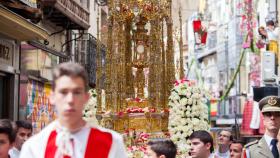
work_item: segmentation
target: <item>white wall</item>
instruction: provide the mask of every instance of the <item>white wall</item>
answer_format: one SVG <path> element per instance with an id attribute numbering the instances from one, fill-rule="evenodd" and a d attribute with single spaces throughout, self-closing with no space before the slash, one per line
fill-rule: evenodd
<path id="1" fill-rule="evenodd" d="M 45 20 L 43 20 L 39 25 L 43 28 L 50 34 L 51 34 L 56 33 L 55 34 L 48 37 L 47 40 L 49 43 L 50 44 L 46 45 L 48 48 L 53 49 L 59 52 L 62 52 L 62 46 L 65 42 L 66 38 L 66 30 L 63 31 L 59 33 L 58 33 L 55 32 L 58 32 L 62 30 L 63 29 L 62 27 L 58 27 L 54 24 L 49 21 Z M 42 42 L 43 44 L 43 41 Z"/>
<path id="2" fill-rule="evenodd" d="M 90 9 L 89 7 L 90 13 L 90 28 L 88 29 L 88 33 L 92 34 L 95 38 L 97 35 L 97 25 L 96 27 L 97 23 L 97 11 L 99 7 L 98 6 L 95 2 L 96 1 L 92 0 L 90 2 Z"/>

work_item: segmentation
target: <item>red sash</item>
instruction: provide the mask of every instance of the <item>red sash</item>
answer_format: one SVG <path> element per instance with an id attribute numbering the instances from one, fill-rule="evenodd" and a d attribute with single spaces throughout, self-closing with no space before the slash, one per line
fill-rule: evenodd
<path id="1" fill-rule="evenodd" d="M 97 129 L 93 128 L 91 128 L 91 131 L 90 131 L 84 158 L 108 158 L 110 150 L 112 143 L 112 136 L 110 133 L 101 131 Z M 57 148 L 56 143 L 56 139 L 57 133 L 55 130 L 51 132 L 51 133 L 48 140 L 45 152 L 45 158 L 54 158 Z M 68 156 L 64 156 L 64 158 L 71 158 Z"/>

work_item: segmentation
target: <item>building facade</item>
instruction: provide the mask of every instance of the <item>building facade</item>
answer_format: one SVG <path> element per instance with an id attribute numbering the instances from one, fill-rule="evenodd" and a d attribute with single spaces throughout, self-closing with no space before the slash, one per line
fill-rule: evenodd
<path id="1" fill-rule="evenodd" d="M 0 21 L 1 25 L 0 32 L 0 75 L 0 118 L 18 119 L 19 100 L 20 90 L 19 92 L 20 80 L 20 56 L 21 52 L 20 47 L 22 41 L 33 40 L 43 40 L 48 37 L 48 33 L 36 24 L 35 24 L 38 18 L 37 16 L 31 16 L 39 12 L 31 6 L 34 4 L 26 4 L 21 1 L 14 2 L 8 1 L 0 1 Z"/>
<path id="2" fill-rule="evenodd" d="M 242 103 L 242 99 L 241 95 L 244 78 L 241 78 L 246 75 L 239 74 L 228 96 L 225 100 L 221 101 L 219 99 L 225 92 L 233 75 L 236 70 L 241 52 L 243 36 L 239 28 L 241 19 L 239 16 L 239 10 L 235 7 L 240 1 L 231 0 L 233 1 L 224 0 L 214 1 L 213 0 L 201 1 L 204 6 L 199 14 L 194 15 L 192 19 L 190 19 L 190 25 L 192 25 L 192 21 L 200 18 L 207 29 L 207 42 L 205 46 L 199 47 L 195 46 L 193 50 L 194 53 L 193 58 L 197 63 L 197 69 L 199 69 L 200 79 L 205 88 L 210 92 L 212 96 L 210 108 L 211 114 L 211 118 L 213 126 L 231 126 L 235 121 L 236 113 L 239 121 L 241 123 Z M 242 63 L 241 69 L 245 66 Z M 195 43 L 195 41 L 190 41 L 190 43 Z"/>
<path id="3" fill-rule="evenodd" d="M 1 11 L 0 14 L 1 23 L 0 34 L 0 45 L 3 58 L 0 58 L 2 66 L 0 66 L 0 101 L 1 107 L 0 114 L 2 118 L 7 117 L 14 120 L 21 119 L 26 119 L 31 121 L 35 132 L 39 131 L 57 116 L 53 105 L 50 105 L 48 97 L 49 97 L 52 85 L 52 80 L 51 71 L 53 67 L 62 62 L 69 61 L 76 61 L 72 52 L 76 51 L 71 42 L 79 39 L 74 39 L 74 35 L 80 37 L 89 29 L 90 25 L 89 20 L 90 0 L 70 0 L 66 1 L 58 0 L 44 0 L 40 1 L 28 0 L 21 0 L 9 1 L 0 2 Z"/>

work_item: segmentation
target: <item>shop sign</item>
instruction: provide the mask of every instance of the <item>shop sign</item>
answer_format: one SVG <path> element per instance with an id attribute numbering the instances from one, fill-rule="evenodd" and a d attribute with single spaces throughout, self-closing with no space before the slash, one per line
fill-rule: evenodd
<path id="1" fill-rule="evenodd" d="M 7 64 L 12 65 L 12 61 L 13 47 L 14 44 L 13 43 L 6 40 L 0 39 L 0 62 L 3 63 Z"/>
<path id="2" fill-rule="evenodd" d="M 20 1 L 29 6 L 35 8 L 37 8 L 37 0 L 20 0 Z"/>

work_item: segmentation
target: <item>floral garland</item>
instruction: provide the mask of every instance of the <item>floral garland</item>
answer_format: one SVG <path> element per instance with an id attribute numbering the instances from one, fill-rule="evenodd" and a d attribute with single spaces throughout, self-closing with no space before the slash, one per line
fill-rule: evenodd
<path id="1" fill-rule="evenodd" d="M 148 145 L 146 145 L 150 137 L 150 135 L 149 133 L 141 132 L 136 132 L 135 129 L 128 129 L 130 130 L 126 130 L 123 135 L 127 146 L 128 156 L 130 158 L 142 158 L 147 156 L 146 154 L 147 146 Z"/>
<path id="2" fill-rule="evenodd" d="M 243 37 L 245 38 L 243 42 L 240 56 L 238 64 L 234 73 L 233 76 L 228 83 L 227 89 L 224 92 L 223 96 L 221 96 L 220 101 L 222 101 L 227 98 L 230 91 L 234 85 L 236 79 L 239 72 L 240 72 L 240 68 L 244 58 L 245 54 L 248 51 L 246 50 L 250 50 L 251 52 L 259 54 L 260 53 L 261 43 L 257 42 L 255 39 L 253 31 L 256 27 L 256 16 L 255 11 L 253 5 L 253 1 L 251 0 L 243 0 L 243 2 L 239 3 L 237 7 L 239 10 L 240 8 L 242 13 L 241 15 L 242 19 L 241 20 L 240 28 L 241 32 L 242 33 L 246 36 Z"/>
<path id="3" fill-rule="evenodd" d="M 127 108 L 126 109 L 126 113 L 146 113 L 150 112 L 151 113 L 155 113 L 156 111 L 156 109 L 154 108 L 145 107 L 145 108 L 131 107 Z"/>
<path id="4" fill-rule="evenodd" d="M 147 133 L 143 132 L 135 131 L 135 129 L 129 129 L 124 132 L 123 135 L 127 148 L 128 156 L 128 158 L 144 158 L 148 157 L 147 150 L 147 144 L 149 140 L 158 139 L 166 139 L 170 138 L 170 136 L 168 132 L 164 133 L 160 133 L 154 134 L 156 133 L 150 134 L 152 133 Z"/>
<path id="5" fill-rule="evenodd" d="M 144 146 L 131 146 L 127 148 L 128 153 L 128 157 L 131 158 L 142 158 L 147 156 L 146 153 L 147 148 L 146 145 L 142 145 Z"/>
<path id="6" fill-rule="evenodd" d="M 95 116 L 96 116 L 97 108 L 97 94 L 95 89 L 90 89 L 88 93 L 90 94 L 90 97 L 88 101 L 85 106 L 83 113 L 83 116 L 85 120 L 91 124 L 98 125 L 98 121 Z"/>
<path id="7" fill-rule="evenodd" d="M 241 11 L 241 20 L 240 27 L 241 33 L 244 33 L 245 37 L 242 46 L 245 49 L 250 48 L 252 52 L 255 52 L 259 53 L 258 45 L 254 37 L 254 30 L 256 27 L 257 20 L 256 17 L 257 17 L 256 12 L 254 9 L 253 2 L 253 0 L 244 0 L 244 1 L 240 3 L 237 5 L 237 9 L 240 9 Z"/>
<path id="8" fill-rule="evenodd" d="M 169 131 L 171 136 L 171 140 L 173 140 L 175 144 L 177 144 L 179 154 L 183 156 L 183 155 L 187 154 L 190 148 L 190 143 L 187 138 L 195 131 L 200 130 L 208 130 L 210 127 L 208 123 L 208 108 L 206 104 L 206 100 L 205 96 L 204 91 L 196 86 L 194 81 L 190 81 L 185 79 L 181 80 L 175 81 L 175 87 L 171 90 L 171 94 L 169 98 L 169 106 L 170 110 L 169 117 Z"/>

